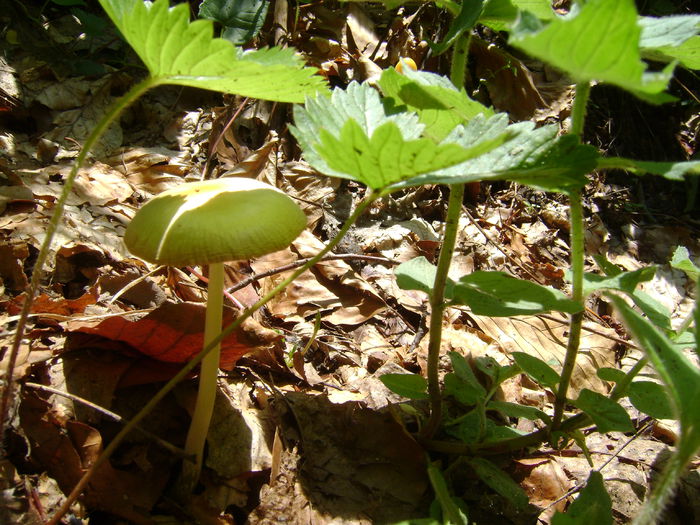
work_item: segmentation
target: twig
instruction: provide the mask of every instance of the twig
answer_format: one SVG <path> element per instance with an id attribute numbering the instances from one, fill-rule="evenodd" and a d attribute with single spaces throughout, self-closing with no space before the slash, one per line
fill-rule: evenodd
<path id="1" fill-rule="evenodd" d="M 88 407 L 97 412 L 121 424 L 128 424 L 129 420 L 111 411 L 88 400 L 73 394 L 56 389 L 52 387 L 31 382 L 25 382 L 24 386 L 47 392 L 61 396 Z M 137 425 L 134 428 L 166 449 L 175 455 L 181 458 L 186 458 L 187 456 L 181 448 L 177 447 Z"/>
<path id="2" fill-rule="evenodd" d="M 304 258 L 285 265 L 262 272 L 246 278 L 226 290 L 227 293 L 231 293 L 241 289 L 252 283 L 273 275 L 298 268 L 310 261 L 310 258 Z M 383 264 L 394 265 L 398 265 L 399 262 L 387 258 L 374 256 L 354 254 L 335 254 L 327 256 L 320 260 L 317 264 L 328 261 L 337 260 L 361 260 Z"/>

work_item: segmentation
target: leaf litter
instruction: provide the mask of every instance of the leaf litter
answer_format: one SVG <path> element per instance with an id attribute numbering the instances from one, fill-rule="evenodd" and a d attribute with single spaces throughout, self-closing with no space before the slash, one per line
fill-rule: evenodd
<path id="1" fill-rule="evenodd" d="M 427 341 L 419 336 L 427 303 L 424 293 L 398 289 L 390 269 L 397 263 L 421 255 L 434 258 L 443 226 L 444 196 L 438 187 L 421 187 L 393 195 L 370 211 L 371 220 L 354 228 L 342 249 L 348 259 L 323 261 L 257 314 L 245 336 L 233 338 L 222 370 L 202 492 L 186 513 L 206 522 L 231 523 L 245 515 L 250 523 L 310 523 L 374 523 L 426 516 L 430 498 L 424 453 L 399 421 L 407 421 L 403 410 L 425 410 L 420 404 L 406 405 L 377 379 L 385 373 L 426 372 Z M 54 269 L 35 305 L 29 345 L 23 347 L 16 374 L 20 379 L 68 392 L 129 418 L 198 346 L 196 323 L 203 308 L 205 277 L 198 268 L 158 270 L 132 258 L 120 243 L 125 225 L 144 199 L 198 175 L 215 135 L 244 100 L 228 100 L 228 106 L 212 107 L 211 98 L 165 89 L 164 96 L 139 102 L 108 135 L 93 164 L 80 173 L 52 254 Z M 84 133 L 116 92 L 133 80 L 118 76 L 57 80 L 47 65 L 39 62 L 16 73 L 25 92 L 23 103 L 49 109 L 51 120 L 30 117 L 39 132 L 31 137 L 21 131 L 2 131 L 3 210 L 0 219 L 0 276 L 2 280 L 0 346 L 6 347 L 50 210 Z M 24 510 L 3 506 L 15 523 L 24 514 L 46 518 L 97 454 L 119 425 L 81 403 L 25 386 L 15 408 L 9 465 L 3 465 L 3 487 Z M 248 104 L 246 113 L 222 138 L 212 157 L 218 174 L 254 176 L 278 186 L 300 200 L 310 227 L 289 249 L 227 269 L 230 283 L 313 256 L 361 195 L 354 183 L 321 177 L 292 154 L 289 136 L 275 124 L 275 108 Z M 457 276 L 479 269 L 504 271 L 566 290 L 562 271 L 568 266 L 564 206 L 544 193 L 497 183 L 481 186 L 462 225 L 455 262 Z M 286 27 L 286 37 L 334 82 L 364 80 L 407 56 L 423 64 L 428 46 L 415 32 L 435 15 L 429 8 L 400 13 L 393 21 L 371 6 L 352 4 L 346 13 L 319 6 L 303 9 L 295 27 Z M 153 523 L 153 517 L 175 519 L 184 512 L 165 497 L 169 476 L 179 458 L 137 431 L 98 475 L 74 513 L 84 518 L 99 510 L 135 523 Z M 476 72 L 490 102 L 516 120 L 562 123 L 569 113 L 570 84 L 534 62 L 525 64 L 496 45 L 475 49 Z M 472 360 L 487 355 L 506 365 L 511 351 L 529 352 L 556 367 L 562 360 L 566 324 L 555 317 L 487 318 L 462 309 L 451 309 L 445 321 L 445 351 L 456 351 Z M 634 514 L 650 473 L 664 457 L 665 444 L 643 436 L 616 453 L 627 437 L 612 433 L 587 437 L 595 467 L 615 454 L 603 474 L 612 484 L 613 505 L 622 522 Z M 591 196 L 592 226 L 588 233 L 589 253 L 599 253 L 628 270 L 637 269 L 641 257 L 668 262 L 671 247 L 683 244 L 695 255 L 700 253 L 693 226 L 649 227 L 636 220 L 633 237 L 606 226 L 607 217 L 597 213 Z M 510 462 L 509 471 L 526 490 L 532 505 L 563 509 L 567 492 L 588 477 L 590 467 L 582 450 L 574 444 L 563 451 L 543 449 Z M 572 386 L 607 393 L 611 386 L 594 373 L 601 366 L 621 367 L 620 335 L 603 299 L 594 298 L 582 342 L 583 352 Z M 177 449 L 184 443 L 184 417 L 195 403 L 192 382 L 184 382 L 143 425 Z M 695 290 L 676 273 L 665 267 L 646 290 L 681 318 Z M 500 399 L 548 408 L 552 395 L 520 376 L 502 385 Z M 285 275 L 277 272 L 231 294 L 245 306 L 252 303 Z M 464 484 L 480 496 L 467 498 L 480 514 L 502 503 L 472 479 Z M 698 515 L 692 475 L 681 488 L 682 507 Z M 521 419 L 519 430 L 537 428 Z M 441 373 L 451 371 L 446 358 Z M 162 352 L 148 341 L 158 339 Z"/>

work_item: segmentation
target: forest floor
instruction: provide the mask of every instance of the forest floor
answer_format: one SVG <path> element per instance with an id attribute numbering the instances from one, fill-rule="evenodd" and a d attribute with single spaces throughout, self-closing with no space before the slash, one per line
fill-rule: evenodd
<path id="1" fill-rule="evenodd" d="M 398 288 L 391 270 L 419 254 L 433 261 L 439 248 L 447 199 L 444 186 L 410 189 L 381 201 L 354 227 L 333 256 L 313 267 L 227 341 L 201 485 L 188 506 L 173 498 L 169 489 L 178 469 L 197 386 L 193 377 L 178 386 L 122 445 L 73 508 L 72 523 L 384 523 L 428 517 L 432 500 L 425 450 L 410 435 L 427 406 L 396 396 L 378 378 L 387 373 L 425 373 L 427 295 Z M 0 471 L 0 522 L 38 524 L 53 514 L 87 466 L 121 427 L 114 414 L 129 419 L 200 346 L 207 276 L 202 268 L 153 267 L 131 256 L 122 243 L 125 226 L 145 199 L 203 174 L 253 177 L 275 185 L 297 200 L 308 217 L 308 227 L 289 248 L 258 259 L 227 264 L 227 316 L 253 303 L 290 272 L 289 267 L 319 251 L 364 194 L 361 185 L 319 175 L 304 162 L 289 130 L 290 106 L 168 86 L 153 90 L 128 109 L 93 153 L 92 162 L 80 172 L 50 256 L 50 262 L 13 375 L 17 383 Z M 44 27 L 24 18 L 2 19 L 0 26 L 17 31 L 18 44 L 6 43 L 0 66 L 0 345 L 5 367 L 15 325 L 55 201 L 82 141 L 113 98 L 125 92 L 140 75 L 135 59 L 111 30 L 79 42 L 74 37 L 84 30 L 66 8 L 54 4 L 43 11 Z M 530 506 L 523 512 L 481 482 L 462 458 L 434 456 L 475 523 L 548 523 L 556 510 L 563 511 L 593 468 L 601 469 L 612 499 L 615 521 L 624 524 L 634 516 L 677 433 L 674 421 L 655 421 L 626 405 L 638 432 L 598 434 L 585 429 L 592 467 L 578 444 L 557 451 L 550 446 L 492 459 L 526 490 Z M 700 255 L 700 207 L 693 189 L 683 184 L 620 173 L 592 173 L 584 193 L 587 266 L 599 255 L 626 271 L 656 263 L 657 275 L 642 288 L 681 321 L 693 307 L 696 288 L 668 263 L 676 246 L 685 246 L 696 260 Z M 430 56 L 425 40 L 448 22 L 431 6 L 389 12 L 356 4 L 303 6 L 290 20 L 275 11 L 255 45 L 283 42 L 294 46 L 335 85 L 370 79 L 402 57 L 412 57 L 422 70 L 446 73 L 448 58 Z M 563 197 L 508 183 L 472 184 L 466 195 L 453 267 L 456 277 L 477 270 L 499 270 L 565 291 L 569 255 L 567 202 Z M 660 108 L 649 106 L 613 88 L 595 87 L 584 139 L 605 152 L 648 160 L 685 160 L 696 154 L 700 80 L 681 70 L 670 89 L 680 101 Z M 514 119 L 565 125 L 572 97 L 571 82 L 546 66 L 513 53 L 500 36 L 482 28 L 470 52 L 468 92 Z M 450 308 L 445 317 L 443 350 L 474 358 L 485 355 L 507 364 L 510 351 L 528 352 L 550 363 L 562 363 L 568 322 L 557 314 L 507 318 L 476 317 L 466 308 Z M 627 369 L 641 356 L 603 297 L 594 296 L 587 304 L 581 355 L 572 383 L 572 395 L 584 388 L 607 394 L 611 386 L 595 374 L 603 366 Z M 700 523 L 700 471 L 697 463 L 681 484 L 665 523 Z M 502 386 L 502 399 L 550 410 L 553 395 L 520 375 Z M 535 423 L 521 418 L 518 431 L 535 430 Z M 41 1 L 24 4 L 38 16 Z M 451 368 L 446 356 L 440 373 Z M 95 8 L 96 21 L 108 22 Z"/>

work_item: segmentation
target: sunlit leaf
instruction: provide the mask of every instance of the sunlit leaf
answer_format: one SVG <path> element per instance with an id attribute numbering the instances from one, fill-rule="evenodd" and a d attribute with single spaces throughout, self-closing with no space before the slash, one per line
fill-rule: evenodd
<path id="1" fill-rule="evenodd" d="M 656 95 L 664 91 L 671 77 L 672 67 L 661 72 L 650 72 L 641 58 L 639 43 L 642 30 L 637 22 L 638 16 L 633 0 L 589 0 L 567 17 L 557 17 L 545 26 L 531 16 L 521 16 L 519 23 L 514 27 L 509 42 L 524 51 L 565 71 L 577 82 L 597 81 L 611 83 L 640 95 Z"/>
<path id="2" fill-rule="evenodd" d="M 557 512 L 552 518 L 552 525 L 612 525 L 613 521 L 612 510 L 612 502 L 610 497 L 606 490 L 601 473 L 595 470 L 590 473 L 587 484 L 580 493 L 575 501 L 570 505 L 565 514 Z"/>
<path id="3" fill-rule="evenodd" d="M 560 379 L 559 374 L 546 363 L 539 358 L 523 352 L 512 352 L 512 356 L 519 367 L 529 376 L 535 381 L 554 390 Z"/>
<path id="4" fill-rule="evenodd" d="M 599 432 L 603 433 L 612 431 L 631 432 L 634 428 L 629 416 L 623 407 L 608 397 L 593 391 L 587 389 L 583 389 L 576 400 L 572 402 L 575 406 L 590 416 L 596 425 Z"/>
<path id="5" fill-rule="evenodd" d="M 668 399 L 668 394 L 661 384 L 650 381 L 634 381 L 629 385 L 628 394 L 630 402 L 641 412 L 657 419 L 670 419 L 674 418 L 674 413 L 673 408 Z"/>
<path id="6" fill-rule="evenodd" d="M 384 374 L 379 378 L 389 390 L 403 397 L 410 399 L 428 399 L 427 388 L 427 383 L 426 379 L 419 375 L 415 374 Z"/>
<path id="7" fill-rule="evenodd" d="M 641 161 L 625 158 L 615 157 L 601 158 L 598 159 L 598 168 L 603 169 L 623 169 L 636 174 L 651 174 L 658 175 L 671 180 L 683 180 L 685 175 L 700 175 L 700 161 L 667 162 Z"/>
<path id="8" fill-rule="evenodd" d="M 124 37 L 148 68 L 150 75 L 157 83 L 183 85 L 259 98 L 288 102 L 302 102 L 306 96 L 325 90 L 323 79 L 314 75 L 315 69 L 303 67 L 301 60 L 295 56 L 293 50 L 276 48 L 245 52 L 236 49 L 231 42 L 221 38 L 213 38 L 212 22 L 208 20 L 189 21 L 188 3 L 182 3 L 170 9 L 168 0 L 157 0 L 152 4 L 137 0 L 99 0 L 102 6 Z"/>
<path id="9" fill-rule="evenodd" d="M 700 277 L 700 269 L 689 258 L 690 255 L 688 249 L 682 246 L 678 246 L 674 252 L 672 259 L 670 263 L 672 267 L 684 271 L 690 279 L 697 282 Z"/>

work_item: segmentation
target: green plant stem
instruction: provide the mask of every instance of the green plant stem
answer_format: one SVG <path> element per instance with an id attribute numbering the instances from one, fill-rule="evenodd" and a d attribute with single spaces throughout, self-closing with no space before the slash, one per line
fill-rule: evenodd
<path id="1" fill-rule="evenodd" d="M 157 392 L 149 401 L 112 440 L 96 460 L 85 472 L 70 494 L 46 525 L 58 525 L 61 519 L 65 515 L 102 464 L 107 460 L 123 440 L 158 404 L 172 389 L 196 367 L 213 348 L 237 329 L 244 321 L 278 294 L 299 276 L 320 261 L 327 253 L 333 249 L 362 214 L 380 196 L 374 193 L 370 193 L 361 201 L 335 237 L 315 256 L 285 279 L 249 308 L 242 312 L 240 316 L 230 324 L 216 337 L 196 356 L 190 361 Z"/>
<path id="2" fill-rule="evenodd" d="M 204 448 L 215 404 L 221 344 L 215 342 L 213 347 L 203 358 L 200 371 L 198 392 L 192 418 L 185 445 L 185 452 L 190 456 L 195 456 L 194 464 L 186 460 L 183 464 L 183 469 L 181 479 L 183 492 L 190 493 L 198 480 L 202 465 Z M 204 338 L 203 344 L 205 348 L 218 336 L 221 331 L 223 316 L 224 278 L 224 263 L 214 263 L 209 265 L 209 276 Z"/>
<path id="3" fill-rule="evenodd" d="M 695 454 L 695 451 L 691 448 L 685 449 L 681 448 L 684 441 L 682 436 L 679 441 L 677 450 L 673 453 L 664 466 L 658 479 L 654 481 L 653 488 L 650 497 L 646 500 L 639 513 L 633 521 L 633 525 L 653 525 L 659 522 L 659 517 L 672 495 L 677 482 L 682 476 L 688 464 Z"/>
<path id="4" fill-rule="evenodd" d="M 571 117 L 571 126 L 570 133 L 583 137 L 585 119 L 587 104 L 589 99 L 591 86 L 590 82 L 583 82 L 577 83 L 575 89 L 575 97 L 573 103 Z"/>
<path id="5" fill-rule="evenodd" d="M 26 327 L 27 321 L 44 272 L 43 270 L 48 256 L 53 238 L 62 218 L 65 205 L 70 194 L 76 177 L 91 150 L 105 131 L 118 117 L 121 112 L 146 91 L 158 83 L 153 78 L 149 77 L 134 86 L 125 94 L 115 101 L 93 129 L 87 138 L 74 163 L 70 172 L 64 181 L 62 192 L 55 204 L 51 218 L 45 233 L 45 237 L 35 263 L 32 276 L 17 324 L 9 355 L 8 364 L 3 379 L 5 386 L 0 403 L 0 438 L 4 435 L 5 423 L 7 419 L 10 401 L 13 391 L 13 372 Z"/>
<path id="6" fill-rule="evenodd" d="M 442 399 L 439 381 L 439 361 L 440 355 L 443 317 L 445 306 L 445 289 L 448 277 L 448 273 L 454 251 L 458 228 L 458 224 L 464 192 L 464 185 L 452 185 L 450 191 L 444 235 L 440 251 L 435 279 L 430 299 L 431 315 L 429 326 L 430 337 L 429 341 L 427 370 L 429 395 L 431 411 L 429 419 L 422 431 L 422 437 L 431 438 L 440 424 L 442 408 Z"/>
<path id="7" fill-rule="evenodd" d="M 583 209 L 580 192 L 575 191 L 570 193 L 570 237 L 572 284 L 572 299 L 579 303 L 583 303 L 584 245 Z M 579 349 L 584 310 L 571 315 L 567 348 L 555 400 L 552 426 L 552 430 L 558 430 L 563 417 L 564 410 L 566 405 L 568 388 L 570 383 Z"/>
<path id="8" fill-rule="evenodd" d="M 454 45 L 451 64 L 450 77 L 451 82 L 458 88 L 462 88 L 464 83 L 468 53 L 471 39 L 471 31 L 464 31 L 456 40 Z"/>

